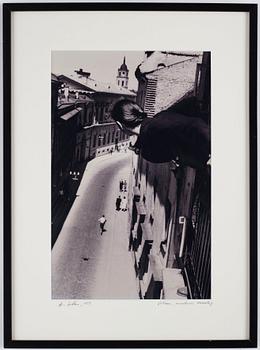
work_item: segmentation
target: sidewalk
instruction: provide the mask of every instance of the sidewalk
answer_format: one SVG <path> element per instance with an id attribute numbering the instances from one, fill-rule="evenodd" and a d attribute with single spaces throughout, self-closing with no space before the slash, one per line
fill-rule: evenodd
<path id="1" fill-rule="evenodd" d="M 80 176 L 78 177 L 78 181 L 74 181 L 71 185 L 70 189 L 71 193 L 68 199 L 66 195 L 62 196 L 52 194 L 52 210 L 51 214 L 52 220 L 52 227 L 51 246 L 52 248 L 56 241 L 64 223 L 76 197 L 77 191 L 79 187 L 86 167 L 89 164 L 85 162 L 79 168 Z"/>

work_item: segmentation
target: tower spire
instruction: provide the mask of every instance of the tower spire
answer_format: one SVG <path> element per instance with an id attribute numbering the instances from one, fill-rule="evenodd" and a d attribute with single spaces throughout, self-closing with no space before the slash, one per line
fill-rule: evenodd
<path id="1" fill-rule="evenodd" d="M 128 73 L 129 71 L 125 62 L 126 62 L 126 58 L 124 55 L 122 64 L 118 70 L 117 81 L 117 85 L 120 87 L 128 88 Z"/>

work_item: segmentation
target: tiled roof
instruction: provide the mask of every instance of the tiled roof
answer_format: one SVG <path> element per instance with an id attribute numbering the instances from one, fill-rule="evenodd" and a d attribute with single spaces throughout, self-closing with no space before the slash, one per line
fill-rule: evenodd
<path id="1" fill-rule="evenodd" d="M 120 87 L 115 84 L 99 82 L 95 80 L 89 79 L 88 80 L 87 86 L 96 91 L 97 92 L 103 92 L 110 93 L 127 95 L 131 96 L 135 96 L 135 94 L 127 89 L 128 88 Z"/>
<path id="2" fill-rule="evenodd" d="M 65 82 L 70 81 L 72 84 L 77 86 L 78 88 L 78 90 L 88 91 L 92 91 L 91 89 L 86 86 L 86 84 L 84 84 L 86 78 L 79 79 L 78 80 L 76 75 L 68 75 L 62 74 L 58 76 L 58 77 L 61 82 Z"/>
<path id="3" fill-rule="evenodd" d="M 141 74 L 144 74 L 153 72 L 179 63 L 184 62 L 191 59 L 195 56 L 199 55 L 199 53 L 195 53 L 197 54 L 191 52 L 190 55 L 187 53 L 176 52 L 166 52 L 154 51 L 146 60 L 140 64 L 138 68 Z"/>
<path id="4" fill-rule="evenodd" d="M 201 51 L 161 51 L 166 54 L 167 54 L 183 56 L 189 56 L 193 57 L 198 56 L 200 56 L 204 53 Z"/>
<path id="5" fill-rule="evenodd" d="M 51 73 L 51 80 L 59 82 L 58 81 L 58 77 L 53 73 Z"/>
<path id="6" fill-rule="evenodd" d="M 86 90 L 89 89 L 94 92 L 100 92 L 116 94 L 131 96 L 135 96 L 135 94 L 126 88 L 117 86 L 116 84 L 110 83 L 100 82 L 90 78 L 88 78 L 74 74 L 64 76 L 86 87 Z"/>

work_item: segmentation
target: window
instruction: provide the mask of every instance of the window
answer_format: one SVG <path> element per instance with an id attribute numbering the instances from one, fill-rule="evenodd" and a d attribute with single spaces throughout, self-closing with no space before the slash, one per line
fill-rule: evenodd
<path id="1" fill-rule="evenodd" d="M 114 140 L 115 132 L 113 130 L 112 135 L 112 142 L 114 142 Z"/>
<path id="2" fill-rule="evenodd" d="M 96 143 L 97 135 L 95 134 L 93 138 L 93 142 L 92 147 L 96 147 Z"/>
<path id="3" fill-rule="evenodd" d="M 155 200 L 156 194 L 157 192 L 158 182 L 156 178 L 155 177 L 153 185 L 154 191 L 154 202 Z"/>
<path id="4" fill-rule="evenodd" d="M 106 133 L 104 133 L 103 140 L 103 145 L 105 145 L 106 141 Z"/>
<path id="5" fill-rule="evenodd" d="M 87 119 L 87 123 L 92 123 L 92 109 L 89 109 L 88 112 Z"/>
<path id="6" fill-rule="evenodd" d="M 168 227 L 171 211 L 171 204 L 168 198 L 167 199 L 165 205 L 165 229 L 167 229 L 167 225 Z"/>
<path id="7" fill-rule="evenodd" d="M 150 164 L 146 163 L 146 185 L 147 185 L 149 173 L 149 165 Z"/>
<path id="8" fill-rule="evenodd" d="M 86 108 L 85 115 L 85 120 L 84 121 L 85 125 L 88 123 L 89 119 L 89 112 Z"/>
<path id="9" fill-rule="evenodd" d="M 79 162 L 80 160 L 80 148 L 77 148 L 76 151 L 76 158 Z"/>
<path id="10" fill-rule="evenodd" d="M 98 138 L 98 146 L 102 145 L 101 144 L 101 135 L 99 135 Z"/>
<path id="11" fill-rule="evenodd" d="M 104 120 L 103 115 L 103 107 L 100 107 L 100 122 L 102 122 Z"/>
<path id="12" fill-rule="evenodd" d="M 124 81 L 122 81 L 122 86 L 124 86 Z"/>

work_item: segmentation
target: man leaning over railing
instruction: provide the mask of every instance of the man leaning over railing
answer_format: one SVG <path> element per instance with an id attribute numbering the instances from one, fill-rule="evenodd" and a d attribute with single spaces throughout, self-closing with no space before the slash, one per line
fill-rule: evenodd
<path id="1" fill-rule="evenodd" d="M 114 106 L 111 115 L 121 129 L 128 134 L 137 136 L 137 140 L 134 146 L 136 153 L 140 153 L 144 159 L 154 163 L 162 163 L 174 160 L 177 164 L 198 169 L 204 168 L 210 161 L 210 130 L 208 125 L 204 118 L 206 116 L 200 113 L 198 108 L 191 108 L 196 105 L 196 98 L 187 99 L 187 103 L 184 101 L 156 114 L 153 118 L 148 118 L 146 113 L 134 102 L 127 100 L 120 100 Z"/>

